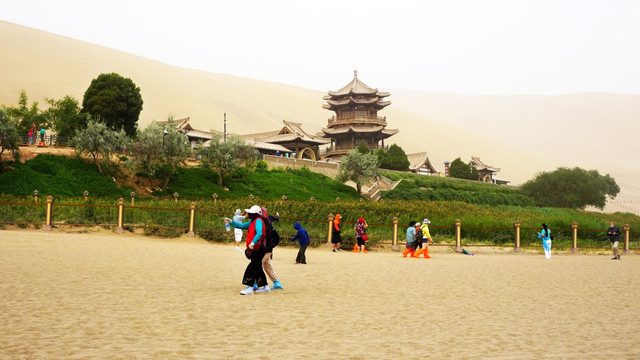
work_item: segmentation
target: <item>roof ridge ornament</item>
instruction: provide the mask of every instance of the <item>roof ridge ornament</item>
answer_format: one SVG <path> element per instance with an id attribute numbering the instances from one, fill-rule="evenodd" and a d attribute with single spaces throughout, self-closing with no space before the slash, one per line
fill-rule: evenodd
<path id="1" fill-rule="evenodd" d="M 354 77 L 358 78 L 357 77 L 357 72 L 358 72 L 355 68 L 354 71 Z"/>

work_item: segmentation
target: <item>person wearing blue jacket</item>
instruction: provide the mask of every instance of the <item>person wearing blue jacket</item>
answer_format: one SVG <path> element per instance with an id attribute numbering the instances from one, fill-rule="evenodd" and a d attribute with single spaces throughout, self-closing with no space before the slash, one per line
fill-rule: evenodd
<path id="1" fill-rule="evenodd" d="M 290 241 L 294 241 L 298 240 L 300 244 L 300 248 L 296 258 L 295 264 L 306 264 L 306 257 L 305 252 L 310 242 L 309 237 L 307 231 L 303 228 L 299 222 L 295 222 L 294 227 L 297 231 L 297 233 Z"/>
<path id="2" fill-rule="evenodd" d="M 551 233 L 546 223 L 541 224 L 543 228 L 538 234 L 538 238 L 542 239 L 542 244 L 545 254 L 545 258 L 550 260 L 551 256 Z"/>

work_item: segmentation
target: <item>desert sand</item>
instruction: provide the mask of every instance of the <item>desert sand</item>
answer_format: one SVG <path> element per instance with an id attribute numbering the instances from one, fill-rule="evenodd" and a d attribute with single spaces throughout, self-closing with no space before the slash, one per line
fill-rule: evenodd
<path id="1" fill-rule="evenodd" d="M 400 254 L 386 249 L 358 255 L 349 251 L 334 254 L 325 246 L 307 249 L 308 265 L 294 265 L 296 247 L 278 247 L 273 260 L 285 289 L 241 297 L 241 279 L 247 260 L 229 244 L 212 244 L 198 238 L 161 239 L 112 232 L 84 233 L 79 231 L 2 230 L 0 236 L 0 359 L 449 359 L 640 359 L 640 345 L 637 339 L 640 322 L 637 300 L 640 296 L 639 255 L 624 255 L 622 261 L 611 261 L 609 255 L 554 253 L 550 261 L 538 253 L 499 252 L 483 247 L 473 257 L 455 253 L 449 248 L 432 248 L 431 260 L 404 258 Z"/>

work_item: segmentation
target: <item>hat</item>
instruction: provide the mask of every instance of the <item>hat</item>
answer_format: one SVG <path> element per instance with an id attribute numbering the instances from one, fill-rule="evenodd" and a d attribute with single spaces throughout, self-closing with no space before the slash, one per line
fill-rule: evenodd
<path id="1" fill-rule="evenodd" d="M 430 224 L 430 220 L 427 218 L 426 218 L 421 222 L 428 224 Z"/>
<path id="2" fill-rule="evenodd" d="M 241 215 L 241 211 L 242 212 L 240 209 L 236 209 L 235 211 L 235 215 Z"/>
<path id="3" fill-rule="evenodd" d="M 260 214 L 261 212 L 261 207 L 257 205 L 253 205 L 251 208 L 247 209 L 245 209 L 245 213 L 246 212 L 250 214 Z"/>

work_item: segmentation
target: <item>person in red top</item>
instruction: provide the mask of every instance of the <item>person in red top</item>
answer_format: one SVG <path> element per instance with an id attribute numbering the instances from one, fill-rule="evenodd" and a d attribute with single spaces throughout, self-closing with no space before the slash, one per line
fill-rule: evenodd
<path id="1" fill-rule="evenodd" d="M 270 292 L 266 276 L 263 269 L 262 262 L 265 252 L 264 244 L 266 240 L 265 235 L 265 225 L 262 216 L 261 206 L 255 205 L 248 209 L 244 209 L 250 221 L 243 223 L 239 223 L 226 218 L 225 221 L 229 221 L 231 225 L 236 228 L 247 229 L 246 247 L 250 263 L 248 264 L 243 277 L 242 284 L 246 285 L 245 289 L 241 291 L 241 295 L 253 295 L 254 291 L 254 283 L 258 286 L 257 292 Z"/>

